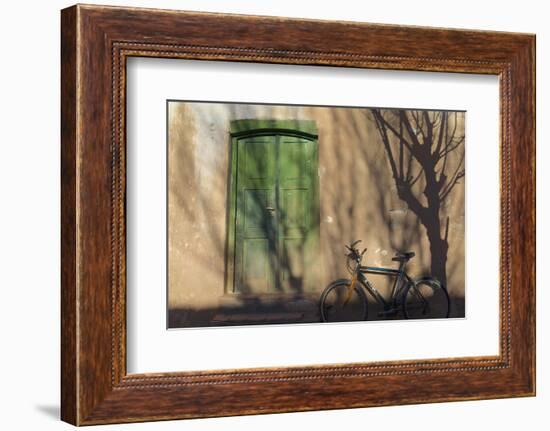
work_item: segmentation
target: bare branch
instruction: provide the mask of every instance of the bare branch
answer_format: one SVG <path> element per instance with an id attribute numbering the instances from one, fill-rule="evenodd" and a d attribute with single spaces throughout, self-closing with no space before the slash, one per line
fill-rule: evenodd
<path id="1" fill-rule="evenodd" d="M 410 152 L 414 154 L 412 150 L 411 145 L 405 138 L 403 134 L 401 134 L 394 128 L 390 122 L 386 120 L 378 109 L 373 109 L 373 114 L 375 111 L 379 114 L 376 118 L 383 123 L 384 127 L 388 129 L 397 137 L 401 140 L 405 146 Z"/>
<path id="2" fill-rule="evenodd" d="M 460 160 L 448 184 L 444 187 L 440 193 L 440 198 L 442 202 L 449 194 L 452 190 L 459 182 L 459 180 L 465 176 L 465 171 L 463 167 L 465 153 L 463 152 Z"/>
<path id="3" fill-rule="evenodd" d="M 408 178 L 413 176 L 411 174 L 413 166 L 413 156 L 411 152 L 409 151 L 408 153 L 407 164 L 406 177 Z M 422 170 L 419 172 L 422 173 Z"/>
<path id="4" fill-rule="evenodd" d="M 460 146 L 464 141 L 465 137 L 463 136 L 454 141 L 455 142 L 449 141 L 448 143 L 441 153 L 439 154 L 439 158 L 441 158 L 445 156 Z"/>
<path id="5" fill-rule="evenodd" d="M 442 145 L 443 141 L 443 137 L 447 128 L 447 116 L 448 114 L 446 112 L 441 114 L 441 123 L 439 127 L 439 134 L 436 147 L 435 146 L 434 154 L 435 154 L 439 155 Z M 446 145 L 447 144 L 448 140 L 445 140 Z M 438 156 L 439 159 L 442 156 Z"/>
<path id="6" fill-rule="evenodd" d="M 444 148 L 445 148 L 443 156 L 443 163 L 439 177 L 438 182 L 442 187 L 446 180 L 446 172 L 445 174 L 447 163 L 448 157 L 448 151 L 445 150 L 447 150 L 449 145 L 448 132 L 449 128 L 448 125 L 448 121 L 446 121 L 445 130 L 445 141 L 444 139 L 445 144 Z M 439 161 L 441 158 L 441 156 L 439 156 Z"/>
<path id="7" fill-rule="evenodd" d="M 424 143 L 426 140 L 426 136 L 424 132 L 424 124 L 423 120 L 419 116 L 418 111 L 410 111 L 410 115 L 412 119 L 413 119 L 415 124 L 414 131 L 416 136 L 417 136 L 419 132 L 422 136 L 423 140 Z"/>
<path id="8" fill-rule="evenodd" d="M 421 170 L 414 178 L 411 176 L 409 181 L 408 181 L 410 186 L 412 187 L 420 178 L 423 172 L 423 170 Z"/>
<path id="9" fill-rule="evenodd" d="M 410 177 L 405 178 L 402 176 L 403 170 L 402 166 L 397 167 L 393 152 L 391 146 L 388 134 L 387 129 L 391 130 L 400 140 L 400 146 L 403 145 L 410 149 L 409 144 L 398 131 L 393 128 L 378 109 L 373 109 L 372 112 L 385 149 L 396 185 L 397 191 L 399 198 L 403 200 L 414 213 L 421 217 L 425 214 L 426 209 L 411 190 Z M 400 125 L 401 133 L 402 131 L 402 125 Z M 401 153 L 399 157 L 401 158 Z"/>
<path id="10" fill-rule="evenodd" d="M 427 130 L 427 133 L 425 137 L 425 141 L 424 144 L 426 144 L 430 146 L 432 145 L 433 133 L 433 124 L 431 120 L 427 111 L 423 111 L 423 117 L 424 117 Z"/>
<path id="11" fill-rule="evenodd" d="M 412 129 L 412 127 L 407 117 L 406 116 L 405 111 L 401 110 L 399 113 L 399 116 L 405 127 L 412 141 L 412 143 L 411 147 L 415 146 L 420 147 L 420 143 L 416 135 Z M 408 149 L 414 154 L 414 150 L 413 152 L 411 148 Z"/>
<path id="12" fill-rule="evenodd" d="M 399 175 L 391 148 L 387 132 L 386 125 L 387 123 L 383 117 L 382 113 L 378 109 L 373 109 L 372 112 L 375 119 L 375 123 L 383 142 L 390 164 L 393 176 L 397 180 L 399 179 Z"/>
<path id="13" fill-rule="evenodd" d="M 404 178 L 404 168 L 403 164 L 404 148 L 404 143 L 402 138 L 400 138 L 399 143 L 399 170 L 400 178 Z M 400 122 L 400 135 L 401 137 L 403 132 L 402 128 L 402 124 Z"/>

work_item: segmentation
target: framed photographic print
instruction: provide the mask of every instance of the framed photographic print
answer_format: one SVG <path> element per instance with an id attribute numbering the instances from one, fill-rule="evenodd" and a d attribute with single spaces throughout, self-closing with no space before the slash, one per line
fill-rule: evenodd
<path id="1" fill-rule="evenodd" d="M 77 425 L 374 406 L 535 395 L 535 126 L 534 35 L 79 5 L 62 10 L 62 419 Z"/>

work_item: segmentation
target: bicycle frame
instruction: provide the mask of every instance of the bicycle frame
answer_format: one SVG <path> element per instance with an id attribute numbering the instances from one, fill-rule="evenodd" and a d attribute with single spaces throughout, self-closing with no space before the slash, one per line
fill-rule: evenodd
<path id="1" fill-rule="evenodd" d="M 433 310 L 446 313 L 443 317 L 449 317 L 450 301 L 446 288 L 438 280 L 432 277 L 424 277 L 414 280 L 408 275 L 405 269 L 409 261 L 416 254 L 413 252 L 399 253 L 391 260 L 399 262 L 398 268 L 379 267 L 362 265 L 363 254 L 367 251 L 366 247 L 361 253 L 355 246 L 361 241 L 356 241 L 351 244 L 344 246 L 348 249 L 346 267 L 352 276 L 351 281 L 347 278 L 335 280 L 326 287 L 321 296 L 321 314 L 323 321 L 329 321 L 326 314 L 329 309 L 333 308 L 334 304 L 325 304 L 327 297 L 332 291 L 336 292 L 337 307 L 345 307 L 353 296 L 353 290 L 357 291 L 355 299 L 365 304 L 358 310 L 362 314 L 362 319 L 367 319 L 369 312 L 368 297 L 369 293 L 383 310 L 378 311 L 378 317 L 397 316 L 401 310 L 405 318 L 419 318 L 414 315 L 414 309 L 420 310 L 422 316 L 432 312 L 430 303 L 435 294 L 425 297 L 420 289 L 426 285 L 430 293 L 434 293 L 440 287 L 443 293 L 436 296 L 443 299 L 446 303 L 438 304 Z M 375 288 L 367 278 L 367 274 L 394 277 L 393 285 L 389 296 L 385 297 Z M 346 290 L 343 299 L 338 292 L 343 286 Z M 361 284 L 362 288 L 357 287 L 357 281 Z"/>
<path id="2" fill-rule="evenodd" d="M 396 305 L 396 299 L 404 287 L 408 284 L 414 282 L 405 271 L 405 262 L 401 262 L 399 269 L 379 267 L 364 266 L 360 265 L 358 269 L 358 278 L 366 289 L 379 304 L 383 306 L 384 310 L 389 310 L 392 306 Z M 365 274 L 373 274 L 391 276 L 395 277 L 395 279 L 389 300 L 386 300 L 375 287 L 371 285 Z M 403 282 L 405 279 L 406 283 Z"/>

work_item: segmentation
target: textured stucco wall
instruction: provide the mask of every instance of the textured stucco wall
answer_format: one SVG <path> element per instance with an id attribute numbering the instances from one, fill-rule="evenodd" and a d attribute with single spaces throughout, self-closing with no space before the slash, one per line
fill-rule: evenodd
<path id="1" fill-rule="evenodd" d="M 410 275 L 429 274 L 430 262 L 429 243 L 424 229 L 417 218 L 397 196 L 396 188 L 380 137 L 368 109 L 169 102 L 169 166 L 168 177 L 169 209 L 169 307 L 215 307 L 224 291 L 227 202 L 230 146 L 229 125 L 231 120 L 253 118 L 315 120 L 319 132 L 320 250 L 321 262 L 310 270 L 319 272 L 319 292 L 331 280 L 348 275 L 345 269 L 344 244 L 356 239 L 362 239 L 361 247 L 368 247 L 365 264 L 377 266 L 395 266 L 391 259 L 396 250 L 414 250 L 417 256 L 407 265 Z M 449 219 L 449 250 L 447 266 L 448 288 L 453 296 L 464 296 L 464 182 L 453 190 L 442 209 L 441 220 Z M 383 290 L 387 288 L 387 281 L 374 276 L 375 287 Z M 459 128 L 464 128 L 464 114 L 459 114 Z M 457 155 L 451 154 L 449 164 L 457 163 Z M 421 184 L 417 194 L 422 198 Z"/>

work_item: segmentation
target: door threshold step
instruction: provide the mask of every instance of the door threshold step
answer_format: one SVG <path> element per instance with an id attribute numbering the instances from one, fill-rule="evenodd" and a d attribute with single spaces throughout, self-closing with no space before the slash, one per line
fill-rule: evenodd
<path id="1" fill-rule="evenodd" d="M 257 323 L 264 322 L 268 323 L 283 322 L 298 322 L 302 320 L 305 314 L 303 313 L 294 312 L 294 313 L 261 313 L 223 314 L 217 314 L 212 319 L 212 323 L 221 323 L 225 322 L 229 323 L 244 322 L 242 323 L 250 322 Z"/>

